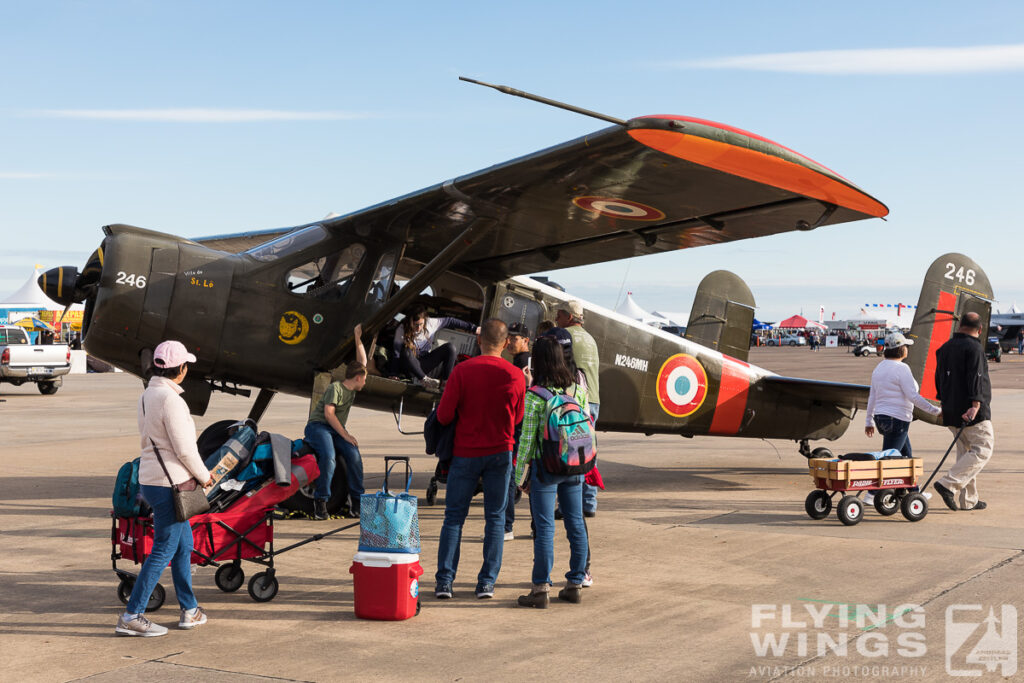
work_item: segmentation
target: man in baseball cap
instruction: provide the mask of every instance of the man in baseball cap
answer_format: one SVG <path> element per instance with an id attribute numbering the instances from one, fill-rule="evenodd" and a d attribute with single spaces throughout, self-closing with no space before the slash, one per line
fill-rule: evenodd
<path id="1" fill-rule="evenodd" d="M 159 344 L 154 351 L 153 358 L 153 364 L 158 367 L 163 368 L 169 368 L 178 367 L 186 363 L 195 363 L 197 360 L 196 356 L 188 352 L 185 346 L 180 342 L 172 340 L 168 340 Z"/>

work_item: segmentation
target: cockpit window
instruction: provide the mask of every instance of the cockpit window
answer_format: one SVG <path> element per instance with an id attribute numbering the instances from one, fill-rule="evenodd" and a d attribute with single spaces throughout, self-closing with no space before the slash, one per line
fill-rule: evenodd
<path id="1" fill-rule="evenodd" d="M 365 257 L 365 247 L 361 244 L 355 243 L 338 253 L 316 259 L 290 271 L 288 277 L 288 288 L 292 293 L 301 294 L 327 300 L 340 300 L 344 295 Z"/>
<path id="2" fill-rule="evenodd" d="M 394 276 L 396 256 L 396 252 L 389 252 L 382 257 L 379 264 L 366 296 L 366 302 L 382 303 L 387 299 L 392 280 Z"/>
<path id="3" fill-rule="evenodd" d="M 251 249 L 244 253 L 260 261 L 272 261 L 284 254 L 299 251 L 314 245 L 326 238 L 328 235 L 325 229 L 320 225 L 314 225 L 287 234 Z"/>

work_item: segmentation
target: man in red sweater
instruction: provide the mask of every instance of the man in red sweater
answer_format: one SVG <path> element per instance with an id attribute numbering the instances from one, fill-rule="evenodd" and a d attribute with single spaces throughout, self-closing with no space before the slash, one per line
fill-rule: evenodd
<path id="1" fill-rule="evenodd" d="M 450 599 L 459 559 L 462 529 L 478 481 L 482 480 L 485 516 L 485 536 L 483 546 L 483 564 L 477 578 L 476 595 L 480 599 L 493 597 L 495 584 L 502 560 L 504 528 L 504 512 L 511 468 L 515 426 L 522 421 L 524 413 L 525 383 L 524 373 L 500 356 L 508 340 L 508 327 L 500 320 L 490 319 L 483 324 L 477 339 L 482 354 L 458 364 L 450 376 L 437 409 L 439 423 L 447 425 L 457 418 L 452 459 L 446 485 L 446 510 L 439 542 L 435 598 Z"/>

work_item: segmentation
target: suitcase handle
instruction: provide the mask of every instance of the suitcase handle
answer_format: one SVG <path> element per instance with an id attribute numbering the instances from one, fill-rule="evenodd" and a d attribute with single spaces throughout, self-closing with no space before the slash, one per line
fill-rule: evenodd
<path id="1" fill-rule="evenodd" d="M 389 488 L 389 477 L 392 469 L 396 464 L 405 463 L 406 481 L 405 492 L 408 492 L 411 486 L 412 473 L 410 463 L 410 458 L 407 456 L 385 456 L 385 476 L 383 489 L 385 493 L 390 493 Z"/>

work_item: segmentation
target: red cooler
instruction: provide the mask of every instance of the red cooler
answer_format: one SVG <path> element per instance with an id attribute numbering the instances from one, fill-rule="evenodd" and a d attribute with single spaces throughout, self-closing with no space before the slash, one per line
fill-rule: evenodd
<path id="1" fill-rule="evenodd" d="M 355 615 L 359 618 L 381 620 L 403 620 L 418 614 L 419 578 L 424 572 L 418 561 L 420 555 L 405 553 L 357 552 L 349 572 L 353 574 Z"/>

